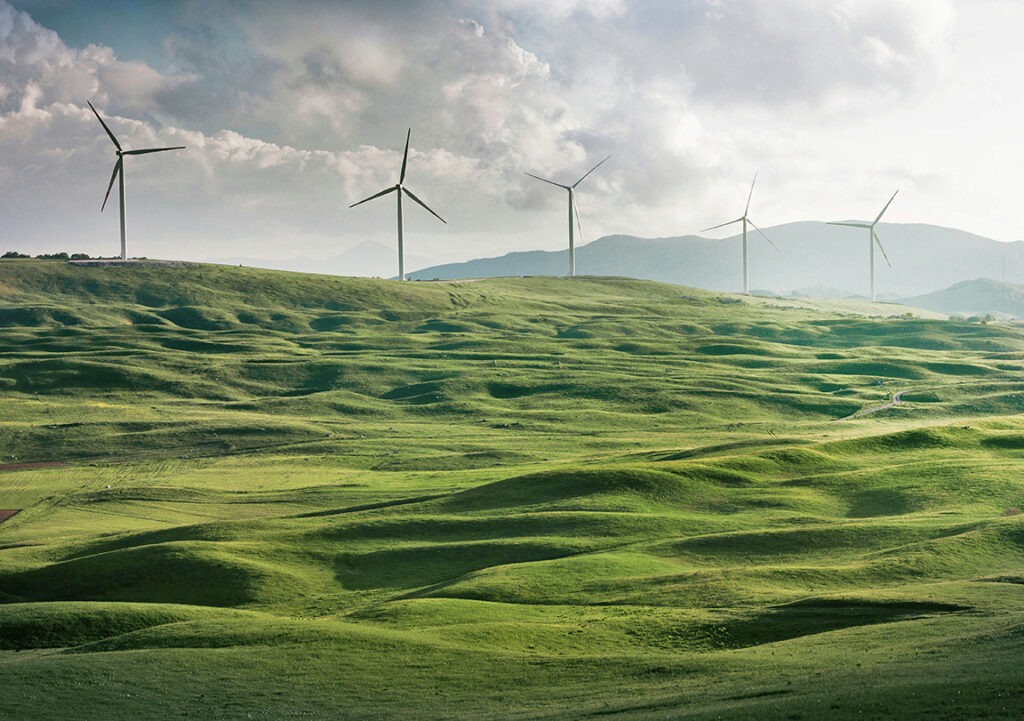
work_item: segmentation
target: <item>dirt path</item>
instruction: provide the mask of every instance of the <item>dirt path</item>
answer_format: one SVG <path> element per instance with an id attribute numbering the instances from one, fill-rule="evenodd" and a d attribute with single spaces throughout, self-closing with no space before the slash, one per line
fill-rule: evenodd
<path id="1" fill-rule="evenodd" d="M 893 408 L 901 404 L 902 395 L 908 391 L 902 390 L 895 393 L 891 401 L 887 403 L 874 407 L 862 410 L 843 418 L 836 420 L 849 420 L 871 414 L 881 411 Z"/>

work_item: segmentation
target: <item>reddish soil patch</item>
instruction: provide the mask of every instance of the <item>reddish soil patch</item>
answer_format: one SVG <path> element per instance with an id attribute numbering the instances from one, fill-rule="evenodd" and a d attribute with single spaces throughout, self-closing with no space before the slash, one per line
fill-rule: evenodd
<path id="1" fill-rule="evenodd" d="M 0 472 L 5 471 L 28 470 L 32 469 L 58 467 L 65 466 L 67 463 L 60 461 L 53 461 L 49 462 L 42 462 L 11 464 L 0 464 Z"/>
<path id="2" fill-rule="evenodd" d="M 4 522 L 13 516 L 20 512 L 21 509 L 12 509 L 10 510 L 0 510 L 0 523 Z"/>

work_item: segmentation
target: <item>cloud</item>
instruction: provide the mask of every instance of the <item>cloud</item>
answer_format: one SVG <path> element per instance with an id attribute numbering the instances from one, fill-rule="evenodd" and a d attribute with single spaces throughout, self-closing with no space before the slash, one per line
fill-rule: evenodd
<path id="1" fill-rule="evenodd" d="M 143 115 L 158 110 L 157 96 L 193 82 L 197 79 L 191 74 L 164 75 L 140 62 L 118 60 L 110 48 L 90 45 L 81 50 L 71 49 L 62 42 L 56 33 L 39 25 L 27 14 L 0 0 L 0 75 L 5 91 L 0 98 L 0 111 L 7 111 L 21 105 L 29 88 L 35 88 L 34 105 L 41 106 L 56 102 L 81 102 L 86 96 L 114 107 L 119 111 Z"/>
<path id="2" fill-rule="evenodd" d="M 181 21 L 155 38 L 168 62 L 160 70 L 102 46 L 70 49 L 52 32 L 0 0 L 0 148 L 13 166 L 32 168 L 32 182 L 42 187 L 76 184 L 64 197 L 74 228 L 98 228 L 95 207 L 108 173 L 110 147 L 83 100 L 92 97 L 128 145 L 187 144 L 189 151 L 139 161 L 128 168 L 133 201 L 152 241 L 178 250 L 186 239 L 217 236 L 224 245 L 248 245 L 272 235 L 352 246 L 373 233 L 392 233 L 375 209 L 343 212 L 346 205 L 396 181 L 406 130 L 412 128 L 410 187 L 452 223 L 443 230 L 448 247 L 458 247 L 457 235 L 494 237 L 505 247 L 557 246 L 562 237 L 549 230 L 565 199 L 522 171 L 571 182 L 608 153 L 614 158 L 581 186 L 580 203 L 591 239 L 601 232 L 669 234 L 691 230 L 696 218 L 717 214 L 721 197 L 748 183 L 752 171 L 785 157 L 807 156 L 786 166 L 795 174 L 829 167 L 808 151 L 826 144 L 810 126 L 844 128 L 872 112 L 865 98 L 914 94 L 943 70 L 954 16 L 951 1 L 877 0 L 626 0 L 535 2 L 525 0 L 402 2 L 200 4 L 179 0 Z M 20 226 L 28 231 L 40 205 L 0 173 L 0 188 L 27 203 Z M 172 206 L 187 207 L 187 216 L 174 216 Z"/>
<path id="3" fill-rule="evenodd" d="M 678 58 L 693 81 L 696 94 L 721 98 L 776 103 L 781 99 L 818 99 L 839 89 L 873 90 L 879 88 L 907 91 L 930 78 L 945 59 L 954 16 L 952 0 L 923 3 L 912 0 L 775 0 L 768 2 L 753 0 L 707 0 L 703 21 L 694 25 L 678 42 Z"/>

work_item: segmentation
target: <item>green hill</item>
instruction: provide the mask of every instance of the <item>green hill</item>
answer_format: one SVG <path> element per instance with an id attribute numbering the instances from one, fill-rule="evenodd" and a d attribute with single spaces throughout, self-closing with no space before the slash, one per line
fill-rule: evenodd
<path id="1" fill-rule="evenodd" d="M 951 321 L 898 305 L 738 297 L 653 282 L 590 277 L 406 283 L 201 265 L 83 265 L 38 261 L 2 261 L 0 276 L 0 508 L 22 510 L 0 525 L 0 667 L 9 691 L 0 718 L 43 719 L 66 707 L 81 719 L 198 718 L 745 718 L 1017 717 L 1024 538 L 1021 449 L 1024 445 L 1024 331 L 1010 324 Z"/>
<path id="2" fill-rule="evenodd" d="M 1020 318 L 1024 317 L 1024 287 L 1008 283 L 982 278 L 958 283 L 942 290 L 908 299 L 904 302 L 917 307 L 925 308 L 950 315 L 959 315 L 964 317 L 994 315 L 1003 317 Z"/>

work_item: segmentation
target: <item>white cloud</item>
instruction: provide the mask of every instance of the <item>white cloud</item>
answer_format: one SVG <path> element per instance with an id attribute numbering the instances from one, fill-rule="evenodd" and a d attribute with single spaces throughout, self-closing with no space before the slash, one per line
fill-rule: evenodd
<path id="1" fill-rule="evenodd" d="M 56 102 L 80 102 L 87 97 L 106 104 L 114 104 L 118 110 L 141 114 L 152 112 L 158 108 L 157 95 L 196 80 L 194 76 L 187 74 L 175 76 L 164 75 L 139 62 L 118 60 L 111 49 L 92 45 L 78 51 L 67 47 L 53 31 L 40 26 L 27 14 L 0 0 L 0 78 L 6 91 L 0 98 L 0 112 L 22 105 L 25 92 L 34 87 L 33 105 L 42 106 Z"/>
<path id="2" fill-rule="evenodd" d="M 0 173 L 5 217 L 20 216 L 0 233 L 52 239 L 59 218 L 85 243 L 107 243 L 110 219 L 96 214 L 112 158 L 109 144 L 83 101 L 90 96 L 129 146 L 184 143 L 189 151 L 141 159 L 129 165 L 130 227 L 166 256 L 217 242 L 225 254 L 296 254 L 282 243 L 309 244 L 306 254 L 349 247 L 371 236 L 391 241 L 394 209 L 370 204 L 349 212 L 345 206 L 397 181 L 406 128 L 412 127 L 409 186 L 451 223 L 447 226 L 410 214 L 411 238 L 455 254 L 481 254 L 481 237 L 495 250 L 562 247 L 564 198 L 522 171 L 572 181 L 607 153 L 615 157 L 581 186 L 579 199 L 588 239 L 611 232 L 674 236 L 732 216 L 756 168 L 764 172 L 755 200 L 766 223 L 852 212 L 897 181 L 934 189 L 943 159 L 924 144 L 942 135 L 930 98 L 950 83 L 961 17 L 950 0 L 731 0 L 560 2 L 451 0 L 403 4 L 306 2 L 298 13 L 292 5 L 256 2 L 220 7 L 208 23 L 198 14 L 161 38 L 171 69 L 162 71 L 101 46 L 69 49 L 59 37 L 0 0 L 0 153 L 21 175 Z M 43 201 L 38 189 L 61 190 L 61 211 Z M 918 207 L 929 212 L 953 205 L 948 200 Z M 912 191 L 893 214 L 910 213 Z"/>

